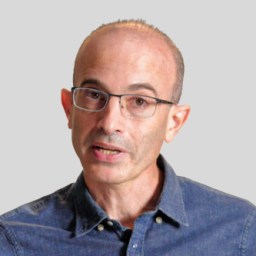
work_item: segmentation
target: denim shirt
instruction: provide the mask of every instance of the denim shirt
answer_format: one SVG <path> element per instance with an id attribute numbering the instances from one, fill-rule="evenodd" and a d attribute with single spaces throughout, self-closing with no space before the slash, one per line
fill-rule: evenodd
<path id="1" fill-rule="evenodd" d="M 78 256 L 82 255 L 103 256 L 127 255 L 132 256 L 152 255 L 187 256 L 234 256 L 239 255 L 256 256 L 256 208 L 244 200 L 228 195 L 182 177 L 178 177 L 161 155 L 158 159 L 158 167 L 164 172 L 165 180 L 159 203 L 154 211 L 143 213 L 136 221 L 132 231 L 115 220 L 109 219 L 106 213 L 93 199 L 86 188 L 82 174 L 78 178 L 77 182 L 61 189 L 54 193 L 31 203 L 27 204 L 0 216 L 0 256 Z"/>

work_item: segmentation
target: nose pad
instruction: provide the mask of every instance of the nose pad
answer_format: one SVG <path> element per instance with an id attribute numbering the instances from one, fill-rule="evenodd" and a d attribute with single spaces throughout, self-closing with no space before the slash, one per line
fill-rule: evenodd
<path id="1" fill-rule="evenodd" d="M 119 101 L 120 111 L 123 116 L 125 116 L 125 104 L 122 99 L 122 97 L 119 97 Z"/>

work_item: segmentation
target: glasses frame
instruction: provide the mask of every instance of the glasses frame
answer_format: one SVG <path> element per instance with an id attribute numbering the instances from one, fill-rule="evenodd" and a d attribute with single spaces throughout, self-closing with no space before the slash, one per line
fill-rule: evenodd
<path id="1" fill-rule="evenodd" d="M 173 105 L 176 103 L 162 99 L 160 99 L 155 97 L 139 94 L 114 94 L 106 92 L 96 89 L 88 87 L 80 87 L 74 86 L 70 88 L 72 89 L 71 90 L 73 98 L 74 106 L 82 110 L 90 112 L 99 112 L 105 109 L 110 99 L 110 97 L 117 97 L 119 98 L 120 108 L 122 108 L 121 103 L 123 95 L 124 96 L 136 96 L 147 97 L 152 99 L 156 101 L 156 105 L 161 104 L 166 104 Z M 74 98 L 74 93 L 76 89 L 91 89 L 97 91 L 107 96 L 106 97 L 107 99 L 105 104 L 101 109 L 97 110 L 91 110 L 83 108 L 77 105 Z M 153 116 L 156 110 L 156 106 L 155 109 L 151 116 L 147 116 L 149 117 Z M 134 117 L 141 118 L 148 118 L 146 117 L 140 117 L 136 116 Z"/>

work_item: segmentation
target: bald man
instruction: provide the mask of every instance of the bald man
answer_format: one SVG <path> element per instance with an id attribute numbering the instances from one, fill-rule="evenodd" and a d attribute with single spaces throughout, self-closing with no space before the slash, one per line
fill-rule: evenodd
<path id="1" fill-rule="evenodd" d="M 256 255 L 256 208 L 250 203 L 207 187 L 185 178 L 178 177 L 160 153 L 163 142 L 170 143 L 188 118 L 190 106 L 178 104 L 181 95 L 184 70 L 182 55 L 170 38 L 158 29 L 141 21 L 130 20 L 115 22 L 101 26 L 90 34 L 80 46 L 75 62 L 72 90 L 62 89 L 62 104 L 71 130 L 74 149 L 84 169 L 75 183 L 59 190 L 52 194 L 8 212 L 0 217 L 0 255 L 24 255 L 28 256 L 59 255 L 63 256 L 82 255 L 112 256 L 117 255 L 175 255 L 198 256 Z"/>

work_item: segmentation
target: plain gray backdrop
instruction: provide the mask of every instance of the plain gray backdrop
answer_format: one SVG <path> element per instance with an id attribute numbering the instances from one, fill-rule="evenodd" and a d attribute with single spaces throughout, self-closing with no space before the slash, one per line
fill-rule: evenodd
<path id="1" fill-rule="evenodd" d="M 171 144 L 164 146 L 163 153 L 179 175 L 184 176 L 226 192 L 249 200 L 256 204 L 255 174 L 256 168 L 255 158 L 256 126 L 255 108 L 256 60 L 256 19 L 254 1 L 196 1 L 150 1 L 51 1 L 10 1 L 0 3 L 0 82 L 1 86 L 0 115 L 0 214 L 15 207 L 50 193 L 74 181 L 82 170 L 80 163 L 73 150 L 65 116 L 61 106 L 60 95 L 61 87 L 70 88 L 72 84 L 72 72 L 75 55 L 84 37 L 101 24 L 119 19 L 132 18 L 140 18 L 158 27 L 172 38 L 182 52 L 185 60 L 186 70 L 183 95 L 181 103 L 191 105 L 191 116 L 183 129 Z"/>

